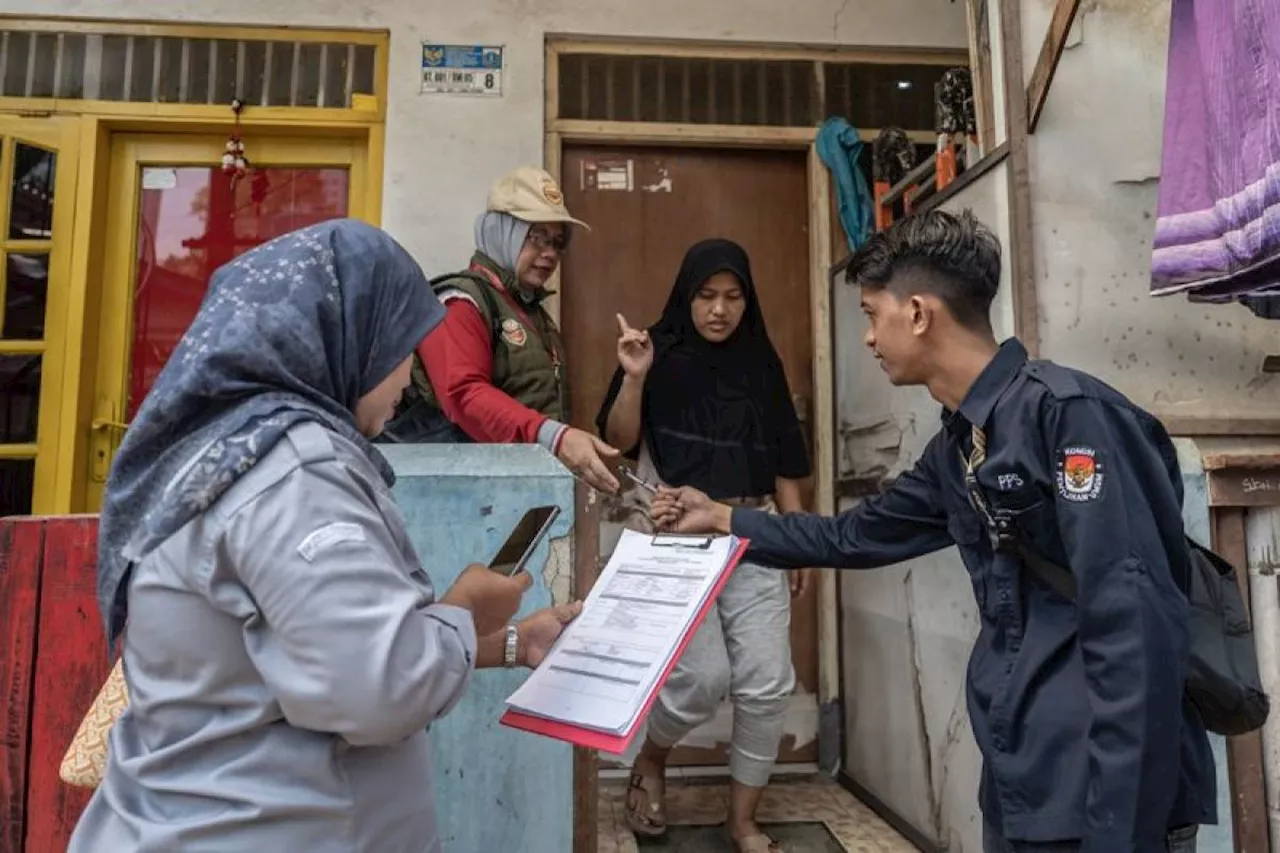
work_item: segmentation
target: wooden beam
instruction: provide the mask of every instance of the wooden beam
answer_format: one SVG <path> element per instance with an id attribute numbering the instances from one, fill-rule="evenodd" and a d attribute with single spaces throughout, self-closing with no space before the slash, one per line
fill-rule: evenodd
<path id="1" fill-rule="evenodd" d="M 690 146 L 720 148 L 784 149 L 806 149 L 814 143 L 818 129 L 814 127 L 790 127 L 743 125 L 724 125 L 565 119 L 550 120 L 547 132 L 557 134 L 562 141 L 605 143 L 632 145 Z M 918 144 L 936 144 L 937 133 L 931 130 L 906 130 L 907 139 Z M 871 143 L 878 136 L 879 128 L 861 128 L 858 136 L 864 143 Z"/>
<path id="2" fill-rule="evenodd" d="M 1058 64 L 1065 47 L 1066 40 L 1078 11 L 1081 0 L 1057 0 L 1042 46 L 1027 89 L 1028 133 L 1034 133 Z"/>
<path id="3" fill-rule="evenodd" d="M 1271 507 L 1280 506 L 1280 458 L 1272 457 L 1267 468 L 1227 467 L 1207 471 L 1208 501 L 1211 507 L 1227 506 L 1234 507 Z"/>
<path id="4" fill-rule="evenodd" d="M 575 502 L 572 593 L 574 600 L 585 600 L 599 573 L 599 554 L 600 502 L 589 487 L 580 481 L 575 483 Z M 573 853 L 596 853 L 598 846 L 599 768 L 597 752 L 581 747 L 573 747 Z"/>
<path id="5" fill-rule="evenodd" d="M 951 48 L 910 48 L 801 45 L 782 43 L 687 39 L 657 39 L 642 37 L 583 37 L 575 35 L 548 33 L 546 43 L 562 54 L 586 54 L 628 56 L 654 56 L 686 58 L 888 64 L 923 64 L 947 67 L 965 64 L 967 51 Z"/>
<path id="6" fill-rule="evenodd" d="M 813 336 L 813 404 L 810 408 L 810 433 L 812 437 L 816 491 L 816 503 L 810 509 L 826 514 L 834 514 L 836 510 L 834 483 L 837 466 L 834 443 L 837 435 L 822 428 L 835 420 L 833 356 L 834 340 L 827 332 L 832 328 L 829 280 L 827 276 L 831 254 L 831 179 L 815 148 L 810 148 L 807 170 L 809 182 L 810 294 Z M 839 608 L 836 579 L 832 570 L 823 568 L 817 575 L 818 657 L 819 707 L 840 698 Z"/>
<path id="7" fill-rule="evenodd" d="M 1027 120 L 1022 57 L 1021 15 L 1020 0 L 1000 0 L 1001 43 L 1004 66 L 1004 93 L 1010 161 L 1008 192 L 1012 294 L 1015 332 L 1032 356 L 1039 355 L 1038 305 L 1035 273 L 1029 167 Z"/>
<path id="8" fill-rule="evenodd" d="M 966 0 L 966 10 L 969 35 L 970 66 L 980 150 L 985 154 L 996 146 L 992 60 L 991 51 L 991 30 L 988 12 L 988 0 Z"/>
<path id="9" fill-rule="evenodd" d="M 1232 415 L 1228 413 L 1196 415 L 1181 415 L 1157 410 L 1152 412 L 1162 423 L 1171 435 L 1189 437 L 1222 436 L 1246 437 L 1280 436 L 1280 417 L 1274 417 L 1258 415 Z"/>
<path id="10" fill-rule="evenodd" d="M 1265 853 L 1269 850 L 1265 785 L 1260 730 L 1227 739 L 1228 770 L 1235 852 L 1243 853 Z M 1246 611 L 1250 603 L 1245 522 L 1245 510 L 1237 507 L 1216 507 L 1211 510 L 1212 548 L 1236 568 Z"/>

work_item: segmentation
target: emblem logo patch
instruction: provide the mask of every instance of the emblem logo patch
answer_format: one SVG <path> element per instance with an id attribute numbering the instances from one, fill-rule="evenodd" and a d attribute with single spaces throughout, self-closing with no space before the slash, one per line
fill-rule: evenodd
<path id="1" fill-rule="evenodd" d="M 1057 481 L 1059 493 L 1066 500 L 1079 503 L 1095 500 L 1100 496 L 1104 479 L 1104 466 L 1098 458 L 1097 452 L 1092 446 L 1067 446 L 1061 450 L 1058 462 Z"/>
<path id="2" fill-rule="evenodd" d="M 551 181 L 545 181 L 542 186 L 542 193 L 545 200 L 552 205 L 559 205 L 563 203 L 563 197 L 562 193 L 556 184 Z"/>
<path id="3" fill-rule="evenodd" d="M 503 339 L 512 346 L 519 347 L 523 347 L 527 341 L 527 334 L 525 329 L 517 320 L 510 318 L 506 318 L 501 322 L 502 335 Z"/>

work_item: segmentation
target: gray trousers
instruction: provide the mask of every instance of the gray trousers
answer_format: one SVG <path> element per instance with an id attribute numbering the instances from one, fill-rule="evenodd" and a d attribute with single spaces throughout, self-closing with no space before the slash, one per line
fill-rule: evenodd
<path id="1" fill-rule="evenodd" d="M 790 594 L 787 573 L 744 562 L 736 567 L 727 584 L 680 658 L 654 704 L 648 720 L 648 738 L 662 749 L 672 747 L 693 729 L 712 719 L 726 694 L 731 698 L 734 710 L 730 760 L 731 779 L 756 788 L 767 785 L 781 741 L 788 701 L 796 683 L 790 649 Z"/>
<path id="2" fill-rule="evenodd" d="M 995 829 L 989 824 L 984 823 L 983 844 L 984 853 L 1078 853 L 1081 847 L 1080 841 L 1031 842 L 1019 841 L 1008 841 Z M 1196 853 L 1198 827 L 1194 825 L 1173 830 L 1169 834 L 1166 844 L 1166 853 Z"/>

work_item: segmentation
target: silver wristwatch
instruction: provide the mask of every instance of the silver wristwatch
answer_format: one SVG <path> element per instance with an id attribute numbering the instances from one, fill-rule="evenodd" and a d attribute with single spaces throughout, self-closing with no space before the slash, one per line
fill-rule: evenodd
<path id="1" fill-rule="evenodd" d="M 518 641 L 519 638 L 517 626 L 513 624 L 509 624 L 506 629 L 503 663 L 506 668 L 510 668 L 515 667 L 517 663 Z"/>

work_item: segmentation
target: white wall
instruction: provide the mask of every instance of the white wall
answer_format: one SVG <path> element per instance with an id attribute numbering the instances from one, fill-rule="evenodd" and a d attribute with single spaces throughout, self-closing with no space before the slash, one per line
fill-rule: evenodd
<path id="1" fill-rule="evenodd" d="M 1084 3 L 1068 48 L 1064 53 L 1029 151 L 1042 355 L 1094 373 L 1157 413 L 1217 416 L 1276 415 L 1280 379 L 1260 371 L 1264 354 L 1280 351 L 1280 325 L 1257 318 L 1241 306 L 1198 306 L 1177 295 L 1155 299 L 1147 296 L 1151 244 L 1161 152 L 1169 5 L 1167 0 L 1094 0 Z M 1034 0 L 1023 5 L 1024 59 L 1029 76 L 1050 18 L 1052 2 Z"/>
<path id="2" fill-rule="evenodd" d="M 966 47 L 964 3 L 944 0 L 811 0 L 790 4 L 767 0 L 632 0 L 473 0 L 457 3 L 390 0 L 2 0 L 0 11 L 11 14 L 62 15 L 217 23 L 390 29 L 391 40 L 384 226 L 405 243 L 427 270 L 453 269 L 470 257 L 472 219 L 482 206 L 489 184 L 504 171 L 523 163 L 542 164 L 544 35 L 549 32 L 615 36 L 828 44 Z M 505 95 L 500 100 L 420 94 L 420 42 L 505 45 L 506 49 Z"/>

